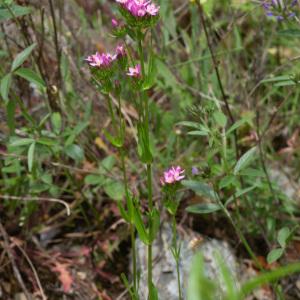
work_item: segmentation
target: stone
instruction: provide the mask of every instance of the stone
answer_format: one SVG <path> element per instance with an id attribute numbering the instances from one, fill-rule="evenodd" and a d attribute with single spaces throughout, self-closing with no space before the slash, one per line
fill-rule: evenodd
<path id="1" fill-rule="evenodd" d="M 225 290 L 224 285 L 221 279 L 219 267 L 215 255 L 217 250 L 226 264 L 233 277 L 237 280 L 238 264 L 235 255 L 227 242 L 214 239 L 204 239 L 193 231 L 192 233 L 179 238 L 178 241 L 181 245 L 181 250 L 180 269 L 182 288 L 184 299 L 186 299 L 186 293 L 192 260 L 195 254 L 199 252 L 203 254 L 205 265 L 206 276 L 216 282 L 220 289 Z M 159 300 L 178 300 L 178 292 L 176 266 L 175 260 L 171 252 L 170 247 L 172 239 L 172 231 L 169 225 L 163 225 L 157 238 L 153 245 L 153 281 L 158 290 Z M 136 243 L 137 253 L 137 265 L 141 272 L 140 285 L 140 299 L 147 299 L 147 246 L 137 239 Z"/>

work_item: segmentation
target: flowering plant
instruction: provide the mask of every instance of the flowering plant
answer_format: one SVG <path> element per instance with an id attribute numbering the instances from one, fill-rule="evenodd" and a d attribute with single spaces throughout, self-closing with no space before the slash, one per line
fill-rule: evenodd
<path id="1" fill-rule="evenodd" d="M 262 4 L 266 12 L 267 16 L 274 17 L 276 17 L 277 20 L 281 21 L 285 19 L 292 18 L 296 16 L 297 9 L 297 5 L 299 4 L 298 0 L 264 0 Z"/>
<path id="2" fill-rule="evenodd" d="M 153 3 L 149 0 L 115 0 L 120 6 L 120 12 L 125 19 L 127 24 L 132 27 L 146 28 L 155 25 L 158 19 L 160 7 Z"/>

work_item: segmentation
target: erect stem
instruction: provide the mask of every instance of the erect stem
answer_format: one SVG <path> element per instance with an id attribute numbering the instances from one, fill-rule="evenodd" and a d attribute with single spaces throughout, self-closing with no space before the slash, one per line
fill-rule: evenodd
<path id="1" fill-rule="evenodd" d="M 148 201 L 148 209 L 150 213 L 148 221 L 149 235 L 152 231 L 152 224 L 151 213 L 153 209 L 152 188 L 152 163 L 147 163 L 146 169 L 147 175 L 147 179 Z M 143 121 L 143 125 L 146 133 L 146 139 L 147 147 L 150 147 L 149 140 L 150 140 L 149 135 L 150 137 L 149 128 L 149 101 L 148 97 L 144 91 L 141 91 L 141 106 L 144 107 Z M 148 246 L 148 286 L 149 300 L 151 300 L 152 280 L 152 242 L 150 242 Z M 138 31 L 137 33 L 138 45 L 138 49 L 141 65 L 142 78 L 145 79 L 144 50 L 143 52 L 142 37 L 142 32 Z"/>
<path id="2" fill-rule="evenodd" d="M 112 102 L 109 94 L 106 95 L 109 111 L 112 121 L 114 130 L 115 130 L 115 133 L 119 132 L 118 131 L 116 120 L 114 112 L 112 105 Z"/>
<path id="3" fill-rule="evenodd" d="M 136 254 L 135 234 L 135 230 L 134 223 L 133 225 L 131 221 L 130 224 L 130 234 L 131 238 L 132 256 L 132 263 L 133 281 L 134 293 L 137 294 L 137 275 Z M 126 198 L 127 199 L 130 197 L 128 185 L 128 181 L 126 173 L 125 156 L 124 151 L 124 147 L 123 145 L 120 149 L 119 147 L 119 152 L 121 159 L 121 166 L 122 168 L 124 185 Z M 123 121 L 122 113 L 121 108 L 122 110 L 120 95 L 118 95 L 119 116 L 119 130 L 120 130 L 119 134 L 121 137 L 122 131 L 122 119 Z"/>
<path id="4" fill-rule="evenodd" d="M 173 234 L 172 241 L 172 245 L 174 253 L 173 254 L 176 264 L 177 279 L 178 289 L 178 294 L 179 300 L 182 300 L 181 282 L 180 279 L 179 260 L 180 260 L 178 247 L 177 246 L 177 242 L 176 217 L 176 213 L 175 213 L 173 214 L 172 215 L 172 228 Z"/>
<path id="5" fill-rule="evenodd" d="M 151 164 L 147 164 L 147 179 L 148 195 L 148 199 L 149 211 L 151 212 L 153 208 L 152 191 L 152 168 Z M 149 294 L 152 287 L 152 242 L 150 242 L 150 244 L 148 246 L 148 288 Z M 152 231 L 152 221 L 150 216 L 149 219 L 149 225 L 148 223 L 149 229 L 149 233 L 153 232 Z"/>

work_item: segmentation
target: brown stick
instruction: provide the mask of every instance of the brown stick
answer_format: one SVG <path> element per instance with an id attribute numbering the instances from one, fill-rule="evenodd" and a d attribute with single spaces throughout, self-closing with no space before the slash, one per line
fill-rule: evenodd
<path id="1" fill-rule="evenodd" d="M 4 241 L 4 246 L 9 258 L 12 265 L 13 270 L 15 277 L 22 289 L 24 293 L 27 300 L 32 300 L 32 298 L 26 287 L 19 270 L 16 263 L 15 259 L 10 246 L 9 237 L 6 231 L 1 222 L 0 223 L 0 231 Z"/>

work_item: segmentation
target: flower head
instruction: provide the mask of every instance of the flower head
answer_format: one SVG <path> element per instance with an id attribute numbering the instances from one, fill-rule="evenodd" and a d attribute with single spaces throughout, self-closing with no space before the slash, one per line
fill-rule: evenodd
<path id="1" fill-rule="evenodd" d="M 288 18 L 293 18 L 296 14 L 296 7 L 299 2 L 298 0 L 262 0 L 262 5 L 264 8 L 267 16 L 272 17 L 276 17 L 277 20 L 281 21 Z"/>
<path id="2" fill-rule="evenodd" d="M 141 77 L 141 66 L 142 65 L 138 64 L 134 67 L 129 67 L 129 72 L 126 74 L 131 77 L 137 77 L 135 78 Z"/>
<path id="3" fill-rule="evenodd" d="M 173 184 L 180 181 L 185 178 L 184 172 L 186 171 L 179 166 L 175 167 L 172 167 L 166 171 L 164 172 L 163 177 L 160 178 L 160 181 L 162 185 L 171 184 Z"/>
<path id="4" fill-rule="evenodd" d="M 85 60 L 87 61 L 90 66 L 100 68 L 105 68 L 109 67 L 116 58 L 116 55 L 112 55 L 108 53 L 101 53 L 101 54 L 97 52 L 96 54 L 88 56 Z"/>
<path id="5" fill-rule="evenodd" d="M 199 169 L 197 167 L 193 166 L 192 169 L 192 175 L 199 175 Z"/>
<path id="6" fill-rule="evenodd" d="M 116 0 L 117 4 L 118 3 L 133 16 L 138 18 L 149 17 L 158 15 L 160 7 L 152 3 L 151 0 Z"/>

